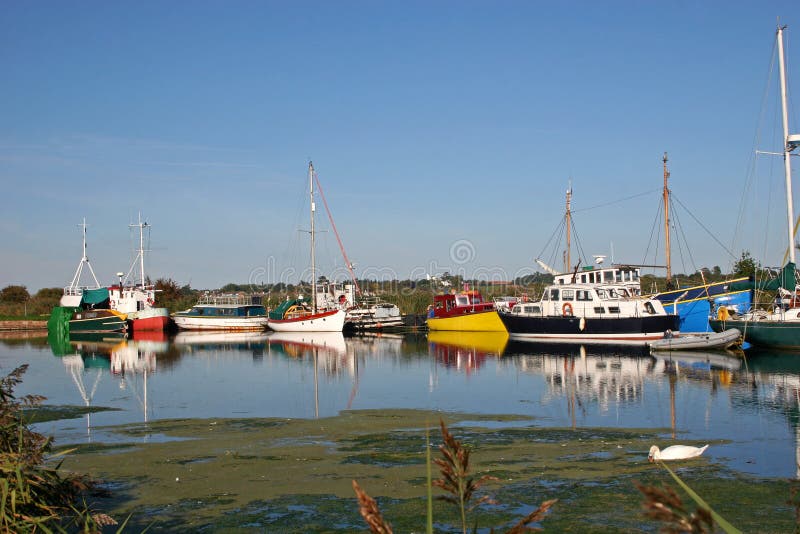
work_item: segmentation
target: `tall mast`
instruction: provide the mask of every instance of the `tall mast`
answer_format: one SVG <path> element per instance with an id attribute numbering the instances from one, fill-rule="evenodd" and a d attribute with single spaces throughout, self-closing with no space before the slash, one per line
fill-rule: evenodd
<path id="1" fill-rule="evenodd" d="M 82 227 L 83 238 L 82 257 L 70 287 L 75 288 L 79 288 L 80 280 L 84 264 L 88 266 L 90 272 L 95 283 L 95 287 L 99 289 L 100 284 L 92 268 L 87 255 L 87 246 L 86 233 L 87 225 L 84 217 L 83 223 L 77 226 Z"/>
<path id="2" fill-rule="evenodd" d="M 671 286 L 672 273 L 671 270 L 671 256 L 669 208 L 669 194 L 668 181 L 670 174 L 667 168 L 668 157 L 665 151 L 662 161 L 663 161 L 663 172 L 664 184 L 663 191 L 664 213 L 664 224 L 666 253 L 666 281 L 667 287 Z"/>
<path id="3" fill-rule="evenodd" d="M 138 227 L 140 235 L 140 245 L 138 254 L 138 258 L 140 265 L 141 284 L 143 289 L 145 286 L 145 279 L 144 256 L 144 245 L 143 232 L 145 228 L 149 227 L 148 223 L 144 222 L 143 224 L 141 217 L 141 212 L 139 212 L 138 220 L 138 224 L 130 224 L 129 227 Z"/>
<path id="4" fill-rule="evenodd" d="M 313 313 L 317 312 L 317 295 L 315 268 L 315 238 L 314 215 L 315 211 L 314 194 L 314 172 L 313 163 L 309 161 L 309 176 L 310 208 L 311 262 L 312 295 L 312 307 Z"/>
<path id="5" fill-rule="evenodd" d="M 571 198 L 572 194 L 571 183 L 570 179 L 569 187 L 566 193 L 566 213 L 565 217 L 566 229 L 566 243 L 565 266 L 565 272 L 571 272 L 572 270 L 570 253 L 571 253 Z"/>
<path id="6" fill-rule="evenodd" d="M 787 89 L 784 54 L 783 39 L 783 30 L 786 26 L 778 26 L 777 33 L 781 86 L 782 117 L 783 123 L 784 159 L 788 225 L 788 236 L 789 258 L 792 263 L 795 263 L 794 229 L 793 230 L 794 221 L 792 187 L 791 180 L 791 151 L 794 147 L 789 142 L 788 110 L 787 103 Z"/>

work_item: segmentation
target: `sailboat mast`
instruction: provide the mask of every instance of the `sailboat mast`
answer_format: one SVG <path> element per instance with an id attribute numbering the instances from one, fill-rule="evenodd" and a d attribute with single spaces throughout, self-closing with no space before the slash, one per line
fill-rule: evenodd
<path id="1" fill-rule="evenodd" d="M 667 287 L 671 287 L 672 274 L 671 269 L 671 253 L 669 207 L 669 194 L 668 181 L 670 174 L 667 168 L 668 157 L 665 151 L 662 161 L 663 161 L 663 166 L 664 184 L 663 191 L 664 213 L 664 219 L 666 266 L 666 281 Z"/>
<path id="2" fill-rule="evenodd" d="M 778 26 L 777 33 L 781 87 L 782 116 L 783 124 L 784 160 L 787 203 L 788 231 L 788 237 L 789 257 L 791 262 L 795 263 L 794 226 L 793 200 L 791 178 L 791 158 L 789 140 L 788 111 L 787 100 L 787 86 L 785 68 L 783 37 L 783 31 L 786 26 Z"/>
<path id="3" fill-rule="evenodd" d="M 315 221 L 314 212 L 315 214 L 314 191 L 314 174 L 313 163 L 309 161 L 309 176 L 310 208 L 310 224 L 311 258 L 312 309 L 313 313 L 317 313 L 317 293 L 315 269 L 315 229 L 314 225 Z"/>
<path id="4" fill-rule="evenodd" d="M 572 194 L 571 185 L 571 180 L 566 195 L 566 213 L 565 217 L 566 229 L 566 243 L 565 266 L 565 272 L 572 272 L 571 259 L 571 232 L 570 234 L 571 226 L 571 198 Z"/>

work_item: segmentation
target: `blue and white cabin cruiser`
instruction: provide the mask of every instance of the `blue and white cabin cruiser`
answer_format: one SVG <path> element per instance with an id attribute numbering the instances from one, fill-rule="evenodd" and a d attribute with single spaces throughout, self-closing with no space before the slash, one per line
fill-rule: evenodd
<path id="1" fill-rule="evenodd" d="M 268 322 L 268 316 L 265 308 L 258 297 L 245 297 L 237 295 L 206 295 L 189 310 L 178 312 L 173 315 L 173 320 L 178 327 L 185 330 L 217 330 L 240 331 L 252 331 L 265 330 Z"/>

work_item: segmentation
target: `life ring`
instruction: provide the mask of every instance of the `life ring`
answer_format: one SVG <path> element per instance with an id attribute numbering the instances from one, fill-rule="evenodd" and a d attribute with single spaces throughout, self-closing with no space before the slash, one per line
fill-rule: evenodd
<path id="1" fill-rule="evenodd" d="M 562 315 L 565 317 L 569 317 L 573 316 L 573 309 L 570 303 L 568 302 L 567 302 L 563 304 L 562 309 Z"/>
<path id="2" fill-rule="evenodd" d="M 116 307 L 116 302 L 115 300 L 111 300 L 110 302 L 110 306 L 112 309 Z"/>

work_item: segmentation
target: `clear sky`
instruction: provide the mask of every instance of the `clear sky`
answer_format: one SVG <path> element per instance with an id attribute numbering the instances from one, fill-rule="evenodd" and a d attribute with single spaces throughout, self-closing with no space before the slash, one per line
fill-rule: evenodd
<path id="1" fill-rule="evenodd" d="M 553 260 L 546 246 L 564 213 L 565 192 L 571 179 L 575 225 L 585 255 L 613 253 L 615 261 L 659 263 L 651 233 L 659 209 L 663 152 L 669 152 L 672 192 L 710 234 L 685 212 L 678 214 L 689 247 L 673 253 L 674 272 L 718 265 L 726 272 L 733 261 L 720 242 L 737 256 L 746 249 L 767 264 L 779 264 L 786 244 L 782 189 L 762 186 L 778 217 L 765 233 L 766 216 L 745 218 L 747 232 L 737 222 L 757 134 L 767 150 L 773 132 L 756 133 L 770 67 L 777 17 L 787 26 L 790 90 L 798 80 L 792 61 L 800 59 L 800 14 L 796 0 L 751 2 L 553 1 L 403 1 L 31 2 L 10 0 L 0 3 L 0 287 L 21 283 L 31 290 L 68 284 L 81 256 L 80 220 L 88 219 L 89 258 L 102 283 L 110 283 L 131 264 L 131 224 L 139 211 L 152 227 L 148 272 L 201 289 L 232 283 L 290 280 L 307 267 L 307 161 L 313 160 L 345 246 L 359 276 L 417 278 L 448 271 L 472 277 L 509 278 L 535 270 L 534 257 Z M 329 273 L 343 265 L 332 231 L 319 234 L 320 268 Z M 783 176 L 779 159 L 773 157 L 772 186 Z M 320 201 L 317 220 L 322 229 L 330 227 Z"/>

